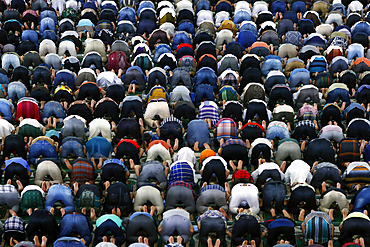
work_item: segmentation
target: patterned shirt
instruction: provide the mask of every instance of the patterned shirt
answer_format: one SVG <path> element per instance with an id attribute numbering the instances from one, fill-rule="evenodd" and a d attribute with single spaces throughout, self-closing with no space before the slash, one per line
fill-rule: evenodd
<path id="1" fill-rule="evenodd" d="M 164 124 L 168 123 L 169 122 L 176 122 L 181 125 L 182 128 L 182 124 L 180 120 L 172 116 L 170 117 L 169 117 L 165 119 L 161 122 L 160 128 L 164 126 Z"/>
<path id="2" fill-rule="evenodd" d="M 246 147 L 246 145 L 244 141 L 240 139 L 229 139 L 225 141 L 220 147 L 221 148 L 223 148 L 230 145 L 241 145 Z"/>
<path id="3" fill-rule="evenodd" d="M 10 193 L 17 192 L 16 188 L 12 185 L 4 184 L 6 185 L 0 185 L 0 193 Z"/>
<path id="4" fill-rule="evenodd" d="M 207 119 L 207 118 L 211 119 L 213 125 L 217 125 L 215 124 L 220 120 L 219 109 L 216 103 L 212 101 L 204 101 L 199 107 L 198 119 Z"/>
<path id="5" fill-rule="evenodd" d="M 303 223 L 305 226 L 305 230 L 304 234 L 306 243 L 309 239 L 313 238 L 314 242 L 320 244 L 325 243 L 332 239 L 331 230 L 331 221 L 330 217 L 326 213 L 317 211 L 315 211 L 310 213 L 305 217 Z"/>
<path id="6" fill-rule="evenodd" d="M 223 219 L 225 223 L 225 228 L 227 225 L 227 221 L 225 217 L 220 211 L 216 210 L 208 210 L 205 212 L 197 218 L 197 224 L 199 224 L 203 219 L 211 217 L 211 218 L 215 218 L 218 217 Z"/>
<path id="7" fill-rule="evenodd" d="M 313 121 L 306 119 L 308 120 L 303 120 L 298 122 L 296 126 L 296 128 L 303 126 L 307 126 L 312 128 L 316 128 L 316 126 Z"/>
<path id="8" fill-rule="evenodd" d="M 195 172 L 193 168 L 190 164 L 189 162 L 183 161 L 179 161 L 172 164 L 170 169 L 171 169 L 169 177 L 169 183 L 172 183 L 178 181 L 183 181 L 188 183 L 193 186 L 195 186 L 194 185 L 196 181 L 195 176 Z"/>
<path id="9" fill-rule="evenodd" d="M 233 119 L 227 118 L 223 118 L 219 120 L 216 125 L 217 136 L 217 140 L 219 140 L 223 138 L 226 139 L 237 139 L 237 126 Z"/>
<path id="10" fill-rule="evenodd" d="M 103 167 L 108 164 L 112 164 L 113 163 L 121 166 L 126 170 L 124 171 L 128 171 L 127 167 L 125 166 L 124 162 L 119 159 L 106 159 L 108 160 L 104 161 L 102 167 Z"/>
<path id="11" fill-rule="evenodd" d="M 221 186 L 217 184 L 213 184 L 211 185 L 207 185 L 200 190 L 199 195 L 200 195 L 204 192 L 208 190 L 218 190 L 225 193 L 226 192 L 224 188 Z"/>
<path id="12" fill-rule="evenodd" d="M 8 231 L 17 231 L 23 233 L 24 231 L 25 225 L 25 221 L 21 218 L 17 216 L 13 216 L 13 217 L 8 218 L 5 222 L 4 226 L 5 232 Z"/>
<path id="13" fill-rule="evenodd" d="M 176 181 L 171 183 L 170 183 L 168 187 L 168 190 L 173 187 L 176 186 L 182 186 L 187 188 L 191 190 L 193 194 L 193 197 L 196 198 L 197 198 L 197 196 L 193 189 L 192 190 L 192 186 L 189 183 L 181 181 Z"/>

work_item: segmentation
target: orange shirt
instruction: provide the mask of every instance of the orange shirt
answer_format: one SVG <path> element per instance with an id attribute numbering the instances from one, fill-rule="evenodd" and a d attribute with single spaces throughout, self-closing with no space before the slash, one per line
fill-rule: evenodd
<path id="1" fill-rule="evenodd" d="M 153 145 L 160 144 L 165 147 L 165 148 L 171 152 L 172 150 L 172 149 L 165 141 L 161 140 L 155 140 L 151 142 L 150 142 L 148 146 L 148 149 L 150 149 Z"/>

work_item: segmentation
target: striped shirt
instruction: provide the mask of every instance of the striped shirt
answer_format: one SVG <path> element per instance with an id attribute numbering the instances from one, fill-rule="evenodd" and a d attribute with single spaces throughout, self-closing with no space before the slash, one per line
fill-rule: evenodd
<path id="1" fill-rule="evenodd" d="M 178 119 L 176 117 L 170 116 L 172 117 L 169 117 L 165 119 L 161 122 L 160 128 L 164 126 L 163 125 L 169 122 L 176 122 L 181 125 L 182 128 L 182 122 Z"/>
<path id="2" fill-rule="evenodd" d="M 221 186 L 217 184 L 213 184 L 211 185 L 206 185 L 205 187 L 201 188 L 200 193 L 199 191 L 199 196 L 204 192 L 208 190 L 218 190 L 222 192 L 226 192 L 224 188 Z"/>
<path id="3" fill-rule="evenodd" d="M 330 240 L 332 239 L 331 224 L 331 220 L 329 216 L 323 212 L 315 211 L 307 215 L 304 220 L 303 223 L 305 226 L 305 230 L 304 234 L 306 243 L 309 239 L 313 239 L 315 243 L 322 244 L 322 243 L 326 243 Z"/>
<path id="4" fill-rule="evenodd" d="M 204 101 L 199 107 L 198 119 L 211 119 L 213 125 L 217 125 L 215 124 L 220 120 L 219 109 L 216 103 L 212 101 Z"/>

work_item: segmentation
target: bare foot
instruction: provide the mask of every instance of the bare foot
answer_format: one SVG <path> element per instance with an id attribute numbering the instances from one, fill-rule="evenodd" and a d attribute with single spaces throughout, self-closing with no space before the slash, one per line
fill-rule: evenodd
<path id="1" fill-rule="evenodd" d="M 314 243 L 313 239 L 311 239 L 308 241 L 308 245 L 313 245 Z"/>
<path id="2" fill-rule="evenodd" d="M 177 243 L 182 244 L 183 238 L 181 236 L 177 236 Z"/>
<path id="3" fill-rule="evenodd" d="M 221 242 L 220 239 L 217 239 L 215 243 L 214 247 L 220 247 Z"/>
<path id="4" fill-rule="evenodd" d="M 199 141 L 196 141 L 194 144 L 194 151 L 199 151 Z"/>
<path id="5" fill-rule="evenodd" d="M 16 213 L 14 210 L 10 209 L 9 212 L 13 217 L 18 215 Z"/>
<path id="6" fill-rule="evenodd" d="M 134 169 L 135 165 L 135 164 L 133 160 L 134 159 L 129 159 L 130 167 L 132 169 Z"/>
<path id="7" fill-rule="evenodd" d="M 150 214 L 152 217 L 157 209 L 155 206 L 151 206 L 150 210 Z"/>
<path id="8" fill-rule="evenodd" d="M 64 208 L 61 208 L 60 211 L 62 218 L 66 213 L 66 212 Z"/>
<path id="9" fill-rule="evenodd" d="M 86 215 L 86 208 L 84 206 L 81 210 L 81 213 L 85 215 Z"/>
<path id="10" fill-rule="evenodd" d="M 54 209 L 55 211 L 54 207 L 51 207 L 50 212 L 53 216 L 54 214 Z"/>
<path id="11" fill-rule="evenodd" d="M 103 236 L 102 238 L 103 242 L 107 242 L 108 241 L 107 236 Z"/>
<path id="12" fill-rule="evenodd" d="M 255 240 L 251 240 L 251 244 L 253 247 L 257 247 L 256 246 Z"/>
<path id="13" fill-rule="evenodd" d="M 212 240 L 211 238 L 208 238 L 207 242 L 207 246 L 209 247 L 213 247 Z"/>
<path id="14" fill-rule="evenodd" d="M 347 213 L 345 209 L 343 209 L 342 212 L 343 221 L 347 216 Z"/>
<path id="15" fill-rule="evenodd" d="M 32 209 L 30 208 L 26 211 L 29 216 L 32 214 Z"/>
<path id="16" fill-rule="evenodd" d="M 168 240 L 169 243 L 174 243 L 174 237 L 172 236 L 170 236 Z"/>
<path id="17" fill-rule="evenodd" d="M 46 236 L 42 236 L 42 238 L 41 247 L 46 247 L 47 243 L 47 237 Z"/>
<path id="18" fill-rule="evenodd" d="M 298 219 L 300 221 L 304 221 L 305 214 L 305 210 L 303 208 L 300 212 Z"/>
<path id="19" fill-rule="evenodd" d="M 334 209 L 330 209 L 329 212 L 329 216 L 333 222 L 334 219 L 334 215 L 333 217 L 334 211 Z"/>
<path id="20" fill-rule="evenodd" d="M 90 211 L 90 216 L 91 220 L 96 221 L 97 220 L 96 213 L 94 208 L 91 208 Z"/>
<path id="21" fill-rule="evenodd" d="M 33 240 L 34 240 L 35 245 L 39 247 L 41 246 L 39 239 L 37 235 L 35 235 Z"/>
<path id="22" fill-rule="evenodd" d="M 149 246 L 149 241 L 147 237 L 144 238 L 144 243 Z"/>
<path id="23" fill-rule="evenodd" d="M 111 243 L 115 244 L 115 240 L 116 242 L 115 238 L 111 238 L 110 241 Z"/>
<path id="24" fill-rule="evenodd" d="M 236 170 L 236 166 L 234 164 L 232 160 L 230 160 L 229 163 L 230 166 L 233 170 L 234 172 Z"/>

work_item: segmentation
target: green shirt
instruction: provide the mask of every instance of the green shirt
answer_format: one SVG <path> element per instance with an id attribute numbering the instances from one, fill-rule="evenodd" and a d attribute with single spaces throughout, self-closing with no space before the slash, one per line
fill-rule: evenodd
<path id="1" fill-rule="evenodd" d="M 116 223 L 119 228 L 123 228 L 122 224 L 122 220 L 116 215 L 112 214 L 106 214 L 104 215 L 103 215 L 97 219 L 96 223 L 96 227 L 98 227 L 106 221 L 108 220 L 112 220 L 115 224 Z"/>

